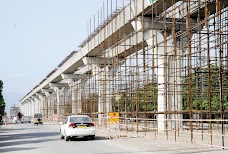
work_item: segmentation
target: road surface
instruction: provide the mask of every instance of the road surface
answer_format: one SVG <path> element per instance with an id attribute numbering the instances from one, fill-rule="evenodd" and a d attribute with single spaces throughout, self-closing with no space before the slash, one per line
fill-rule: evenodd
<path id="1" fill-rule="evenodd" d="M 228 154 L 228 148 L 223 149 L 220 147 L 203 146 L 198 144 L 192 144 L 184 142 L 175 142 L 171 140 L 160 140 L 149 137 L 132 137 L 108 139 L 107 130 L 98 130 L 97 135 L 95 140 L 87 140 L 83 138 L 78 138 L 68 142 L 60 139 L 59 130 L 60 126 L 46 123 L 43 125 L 33 125 L 33 123 L 20 123 L 16 124 L 10 124 L 6 126 L 0 126 L 0 153 L 9 154 L 73 154 L 71 153 L 80 154 L 152 154 L 159 154 L 163 153 L 174 154 L 190 153 L 211 154 Z"/>
<path id="2" fill-rule="evenodd" d="M 144 152 L 142 149 L 138 149 L 120 144 L 114 140 L 110 140 L 104 137 L 97 136 L 95 140 L 87 140 L 83 138 L 77 138 L 72 141 L 65 142 L 65 140 L 61 140 L 59 134 L 59 127 L 61 126 L 47 124 L 35 126 L 31 123 L 19 123 L 17 124 L 8 124 L 8 126 L 2 126 L 0 129 L 0 153 L 19 154 L 69 154 L 73 153 L 82 154 L 114 154 L 119 153 L 124 154 L 122 153 L 140 154 Z"/>

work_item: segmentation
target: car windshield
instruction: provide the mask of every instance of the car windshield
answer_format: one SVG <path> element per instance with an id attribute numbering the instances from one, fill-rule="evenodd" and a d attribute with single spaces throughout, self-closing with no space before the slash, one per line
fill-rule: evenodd
<path id="1" fill-rule="evenodd" d="M 28 116 L 24 116 L 21 118 L 31 118 Z"/>
<path id="2" fill-rule="evenodd" d="M 91 123 L 91 119 L 88 117 L 70 117 L 70 123 Z"/>

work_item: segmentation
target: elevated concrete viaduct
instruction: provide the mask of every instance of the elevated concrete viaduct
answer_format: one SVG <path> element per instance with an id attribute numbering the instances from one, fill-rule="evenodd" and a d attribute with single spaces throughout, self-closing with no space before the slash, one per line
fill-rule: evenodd
<path id="1" fill-rule="evenodd" d="M 192 93 L 191 87 L 193 68 L 193 60 L 197 61 L 197 67 L 202 63 L 193 57 L 201 58 L 200 53 L 207 53 L 208 61 L 207 66 L 210 65 L 210 46 L 208 45 L 210 36 L 203 33 L 211 31 L 209 25 L 210 19 L 223 20 L 218 26 L 222 29 L 226 29 L 225 25 L 226 21 L 222 18 L 228 3 L 221 0 L 214 1 L 206 0 L 188 0 L 184 1 L 176 0 L 133 0 L 128 5 L 123 7 L 119 13 L 113 15 L 111 19 L 99 28 L 81 44 L 80 49 L 71 53 L 64 61 L 33 89 L 20 100 L 21 107 L 23 114 L 32 116 L 35 112 L 41 112 L 46 119 L 52 120 L 52 115 L 88 114 L 98 118 L 98 123 L 107 122 L 108 112 L 119 112 L 123 117 L 128 118 L 127 112 L 132 115 L 136 115 L 137 120 L 143 111 L 146 119 L 151 114 L 156 115 L 156 129 L 162 131 L 167 130 L 180 130 L 183 126 L 183 100 L 188 99 L 190 105 L 191 111 L 185 111 L 192 116 Z M 183 86 L 187 87 L 190 92 L 188 98 L 184 98 L 183 93 Z M 126 85 L 124 90 L 120 90 L 121 85 Z M 155 103 L 155 107 L 148 110 L 149 106 L 153 106 Z M 184 74 L 187 79 L 187 83 L 183 78 Z M 219 47 L 222 43 L 215 42 Z M 135 74 L 129 78 L 130 73 Z M 88 99 L 90 103 L 85 103 Z M 224 32 L 220 32 L 220 36 Z M 204 48 L 201 52 L 201 47 Z"/>

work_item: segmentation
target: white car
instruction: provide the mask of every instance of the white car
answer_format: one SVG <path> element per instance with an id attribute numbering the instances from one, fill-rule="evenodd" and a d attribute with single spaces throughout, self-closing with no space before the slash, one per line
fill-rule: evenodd
<path id="1" fill-rule="evenodd" d="M 32 117 L 30 116 L 23 116 L 21 119 L 21 123 L 22 123 L 26 122 L 31 123 L 31 121 Z"/>
<path id="2" fill-rule="evenodd" d="M 65 139 L 65 141 L 69 141 L 70 138 L 77 137 L 82 137 L 91 138 L 93 141 L 95 138 L 95 134 L 96 130 L 95 129 L 94 124 L 89 116 L 85 115 L 71 115 L 73 116 L 68 116 L 62 125 L 60 131 L 60 135 L 61 139 Z"/>

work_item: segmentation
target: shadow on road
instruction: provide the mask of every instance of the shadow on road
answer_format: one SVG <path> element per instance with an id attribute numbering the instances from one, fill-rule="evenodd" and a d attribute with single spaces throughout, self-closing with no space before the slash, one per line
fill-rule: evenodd
<path id="1" fill-rule="evenodd" d="M 5 152 L 12 153 L 15 151 L 24 151 L 33 150 L 39 147 L 33 147 L 25 148 L 25 146 L 23 145 L 30 144 L 43 143 L 47 142 L 54 141 L 58 140 L 59 132 L 53 131 L 45 131 L 41 129 L 39 128 L 41 127 L 27 128 L 13 128 L 7 127 L 9 128 L 1 128 L 0 131 L 1 132 L 0 137 L 0 153 Z M 24 132 L 22 131 L 27 130 Z"/>
<path id="2" fill-rule="evenodd" d="M 3 133 L 8 133 L 9 131 L 9 129 L 0 128 L 0 134 Z"/>
<path id="3" fill-rule="evenodd" d="M 103 140 L 108 140 L 108 138 L 99 136 L 96 136 L 95 140 L 88 139 L 83 137 L 77 138 L 71 138 L 70 141 L 90 141 Z"/>
<path id="4" fill-rule="evenodd" d="M 45 142 L 56 141 L 56 139 L 38 139 L 36 140 L 26 140 L 22 141 L 24 140 L 21 141 L 7 142 L 0 143 L 0 147 L 17 146 L 16 145 L 28 144 L 39 143 Z M 0 150 L 1 152 L 1 148 Z"/>
<path id="5" fill-rule="evenodd" d="M 3 148 L 5 149 L 0 149 L 0 153 L 3 153 L 17 151 L 23 151 L 21 150 L 25 151 L 23 150 L 29 150 L 38 149 L 36 148 Z"/>
<path id="6" fill-rule="evenodd" d="M 95 140 L 110 140 L 106 137 L 100 136 L 96 136 Z"/>
<path id="7" fill-rule="evenodd" d="M 9 128 L 11 129 L 0 128 L 0 133 L 5 133 L 15 131 L 21 130 L 25 130 L 38 129 L 36 128 Z"/>
<path id="8" fill-rule="evenodd" d="M 54 136 L 58 136 L 60 134 L 57 132 L 39 132 L 35 133 L 25 133 L 15 134 L 5 135 L 1 135 L 0 140 L 1 141 L 13 140 L 24 139 L 29 139 L 33 138 L 46 137 Z M 1 148 L 1 144 L 0 142 L 0 146 Z M 11 128 L 10 132 L 12 130 Z"/>

